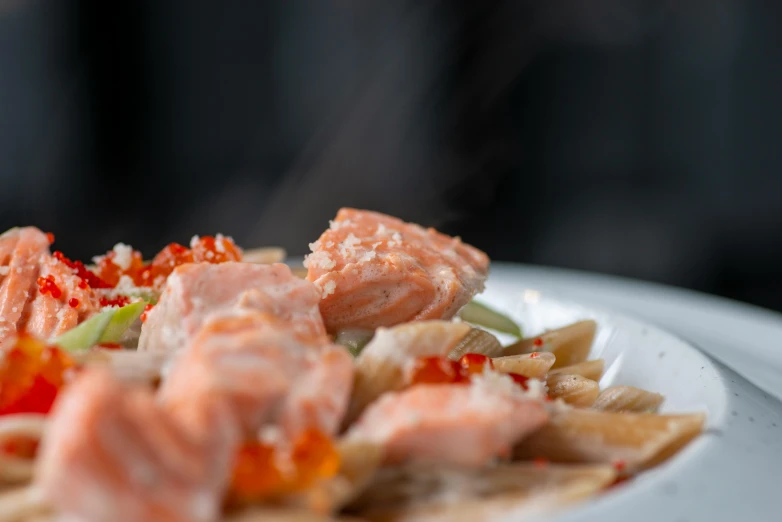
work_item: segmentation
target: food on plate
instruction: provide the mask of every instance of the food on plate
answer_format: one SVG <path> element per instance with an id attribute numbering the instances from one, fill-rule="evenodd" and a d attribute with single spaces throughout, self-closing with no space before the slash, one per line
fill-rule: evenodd
<path id="1" fill-rule="evenodd" d="M 147 262 L 141 253 L 121 243 L 88 265 L 50 249 L 55 237 L 31 226 L 0 234 L 0 522 L 70 519 L 88 522 L 310 520 L 464 520 L 544 511 L 610 490 L 611 486 L 668 459 L 703 431 L 703 414 L 657 414 L 664 396 L 631 386 L 600 387 L 605 361 L 588 359 L 598 325 L 589 319 L 526 337 L 514 319 L 475 300 L 489 274 L 489 257 L 458 239 L 376 212 L 344 208 L 311 246 L 305 274 L 282 263 L 286 253 L 277 247 L 243 250 L 225 235 L 194 237 L 188 247 L 172 242 Z M 518 338 L 505 345 L 500 334 Z"/>

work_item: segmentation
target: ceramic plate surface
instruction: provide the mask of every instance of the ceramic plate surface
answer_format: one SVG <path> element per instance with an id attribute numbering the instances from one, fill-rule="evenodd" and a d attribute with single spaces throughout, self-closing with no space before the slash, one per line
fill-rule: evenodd
<path id="1" fill-rule="evenodd" d="M 591 356 L 606 359 L 606 372 L 600 386 L 626 384 L 662 393 L 666 398 L 662 412 L 706 412 L 707 432 L 665 464 L 641 475 L 630 483 L 611 492 L 547 516 L 545 520 L 564 522 L 631 520 L 638 522 L 737 521 L 748 517 L 760 521 L 782 520 L 782 495 L 778 492 L 782 477 L 782 408 L 779 401 L 699 350 L 702 339 L 694 339 L 699 348 L 660 328 L 627 315 L 665 305 L 652 302 L 653 291 L 619 280 L 594 281 L 575 273 L 560 275 L 552 271 L 506 265 L 491 277 L 487 290 L 479 299 L 508 313 L 522 324 L 528 335 L 586 318 L 596 319 L 599 327 Z M 619 305 L 636 298 L 641 302 L 618 311 L 583 303 L 585 297 L 610 305 Z M 715 315 L 710 327 L 714 330 L 725 327 Z M 672 291 L 670 299 L 661 301 L 673 307 L 676 296 Z M 686 320 L 686 306 L 678 302 L 683 309 L 677 319 Z M 520 516 L 509 513 L 506 520 L 521 520 Z M 613 293 L 613 301 L 605 297 Z M 775 340 L 782 344 L 782 336 Z"/>

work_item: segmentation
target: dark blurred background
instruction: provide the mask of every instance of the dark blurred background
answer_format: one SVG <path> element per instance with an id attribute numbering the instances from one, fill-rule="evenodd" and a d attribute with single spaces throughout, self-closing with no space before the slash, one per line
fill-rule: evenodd
<path id="1" fill-rule="evenodd" d="M 244 246 L 278 244 L 302 255 L 341 205 L 372 208 L 460 235 L 497 259 L 577 268 L 664 282 L 707 291 L 782 310 L 782 206 L 782 48 L 778 28 L 782 3 L 747 0 L 643 0 L 393 1 L 339 0 L 218 2 L 176 1 L 140 2 L 0 0 L 0 229 L 29 223 L 57 233 L 57 247 L 76 258 L 88 258 L 123 240 L 151 255 L 169 241 L 187 242 L 192 234 L 227 233 Z"/>

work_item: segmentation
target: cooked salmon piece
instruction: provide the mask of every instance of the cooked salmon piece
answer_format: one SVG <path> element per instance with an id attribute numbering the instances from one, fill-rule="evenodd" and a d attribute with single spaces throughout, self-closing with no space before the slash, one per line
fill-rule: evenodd
<path id="1" fill-rule="evenodd" d="M 311 428 L 315 428 L 327 435 L 334 435 L 338 432 L 342 420 L 346 413 L 354 381 L 355 369 L 353 358 L 344 347 L 336 345 L 331 345 L 322 349 L 316 359 L 308 361 L 306 370 L 298 377 L 297 382 L 283 404 L 279 422 L 282 431 L 288 440 L 293 440 L 300 434 Z"/>
<path id="2" fill-rule="evenodd" d="M 251 310 L 273 315 L 290 323 L 292 330 L 309 335 L 323 335 L 325 331 L 318 307 L 320 296 L 314 285 L 293 275 L 289 267 L 283 264 L 263 265 L 235 262 L 217 264 L 202 263 L 182 265 L 176 268 L 169 277 L 159 302 L 148 314 L 142 329 L 138 350 L 175 351 L 181 349 L 200 329 L 211 315 L 221 314 L 235 310 Z"/>
<path id="3" fill-rule="evenodd" d="M 51 255 L 49 249 L 49 240 L 46 234 L 34 227 L 13 228 L 0 236 L 0 343 L 19 332 L 24 331 L 35 336 L 47 339 L 65 332 L 91 316 L 99 310 L 98 301 L 89 287 L 80 287 L 81 280 L 72 269 Z M 39 284 L 39 278 L 48 279 L 49 289 Z"/>
<path id="4" fill-rule="evenodd" d="M 262 312 L 246 312 L 233 315 L 213 316 L 175 360 L 159 391 L 160 401 L 172 411 L 198 397 L 221 396 L 226 397 L 237 420 L 246 434 L 254 435 L 265 425 L 278 425 L 287 440 L 292 440 L 306 429 L 315 428 L 328 435 L 336 433 L 347 407 L 354 376 L 353 359 L 343 347 L 330 344 L 326 336 L 293 331 L 288 322 Z"/>
<path id="5" fill-rule="evenodd" d="M 57 401 L 37 459 L 36 481 L 46 500 L 57 512 L 91 522 L 136 522 L 140 521 L 211 522 L 218 518 L 223 493 L 229 479 L 232 461 L 239 442 L 238 433 L 225 406 L 216 398 L 204 398 L 173 416 L 158 405 L 148 388 L 124 386 L 102 370 L 87 370 L 72 383 Z"/>
<path id="6" fill-rule="evenodd" d="M 483 290 L 489 267 L 489 260 L 486 254 L 456 238 L 376 212 L 343 208 L 318 240 L 310 245 L 312 252 L 304 261 L 308 271 L 307 279 L 320 288 L 323 297 L 320 307 L 327 330 L 332 333 L 344 329 L 371 329 L 415 320 L 451 318 L 477 293 Z"/>
<path id="7" fill-rule="evenodd" d="M 419 384 L 400 392 L 385 393 L 378 401 L 371 404 L 347 434 L 348 439 L 384 445 L 386 461 L 389 465 L 409 462 L 432 462 L 471 466 L 480 466 L 499 456 L 507 456 L 515 443 L 547 423 L 548 415 L 542 401 L 526 394 L 507 377 L 495 375 L 491 379 L 475 378 L 469 385 L 449 384 Z"/>

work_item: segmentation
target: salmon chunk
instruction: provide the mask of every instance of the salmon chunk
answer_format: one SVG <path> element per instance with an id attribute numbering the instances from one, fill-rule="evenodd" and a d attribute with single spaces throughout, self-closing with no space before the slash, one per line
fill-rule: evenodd
<path id="1" fill-rule="evenodd" d="M 217 519 L 224 490 L 229 479 L 232 462 L 239 440 L 228 412 L 218 400 L 202 400 L 181 411 L 181 416 L 173 416 L 159 406 L 150 390 L 123 386 L 102 370 L 87 370 L 58 399 L 37 460 L 36 481 L 45 498 L 57 511 L 80 520 L 95 522 L 132 522 L 157 520 L 171 522 L 209 522 Z"/>
<path id="2" fill-rule="evenodd" d="M 508 456 L 514 443 L 547 423 L 548 415 L 541 401 L 530 397 L 520 390 L 511 389 L 512 381 L 504 376 L 496 376 L 503 379 L 500 386 L 478 378 L 468 385 L 450 384 L 426 384 L 416 385 L 400 392 L 387 393 L 369 407 L 347 434 L 349 439 L 384 445 L 388 465 L 408 462 L 434 462 L 470 466 L 480 466 L 499 456 Z"/>
<path id="3" fill-rule="evenodd" d="M 309 335 L 322 335 L 325 331 L 318 307 L 320 295 L 312 284 L 294 276 L 289 267 L 283 264 L 263 265 L 233 262 L 217 264 L 187 264 L 177 267 L 169 277 L 159 302 L 148 314 L 142 329 L 138 350 L 163 351 L 175 351 L 183 347 L 200 329 L 211 315 L 225 313 L 234 310 L 253 310 L 273 315 L 290 323 L 292 330 Z"/>
<path id="4" fill-rule="evenodd" d="M 352 356 L 342 347 L 330 344 L 327 337 L 293 331 L 287 322 L 269 314 L 249 312 L 240 315 L 212 317 L 175 361 L 159 392 L 161 402 L 172 410 L 192 401 L 194 396 L 225 396 L 245 433 L 255 435 L 263 425 L 280 425 L 287 440 L 291 440 L 307 429 L 314 428 L 328 435 L 335 434 L 346 411 L 353 382 L 354 370 Z"/>
<path id="5" fill-rule="evenodd" d="M 14 228 L 0 236 L 0 344 L 11 336 L 23 331 L 38 337 L 47 339 L 65 332 L 91 316 L 99 310 L 98 301 L 89 287 L 84 285 L 72 269 L 50 254 L 48 236 L 35 227 Z"/>
<path id="6" fill-rule="evenodd" d="M 486 254 L 456 238 L 375 212 L 343 208 L 318 240 L 310 245 L 312 252 L 305 260 L 309 279 L 323 292 L 320 307 L 326 327 L 331 332 L 346 329 L 371 329 L 415 320 L 452 318 L 476 293 L 481 292 L 488 274 L 489 260 Z"/>

